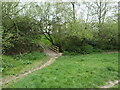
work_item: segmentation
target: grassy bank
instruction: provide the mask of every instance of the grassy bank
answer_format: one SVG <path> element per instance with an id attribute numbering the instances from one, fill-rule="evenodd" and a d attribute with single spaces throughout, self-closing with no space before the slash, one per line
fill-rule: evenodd
<path id="1" fill-rule="evenodd" d="M 72 55 L 63 56 L 59 57 L 53 64 L 47 67 L 33 73 L 21 79 L 20 79 L 15 83 L 7 87 L 14 88 L 97 88 L 101 86 L 106 84 L 106 82 L 118 79 L 118 53 L 98 53 L 96 54 L 80 55 L 70 56 Z"/>
<path id="2" fill-rule="evenodd" d="M 41 65 L 49 59 L 49 57 L 42 53 L 38 52 L 33 52 L 31 53 L 26 53 L 22 55 L 7 56 L 3 55 L 2 58 L 2 69 L 1 67 L 2 71 L 2 77 L 6 77 L 7 76 L 19 74 L 32 69 L 33 68 L 37 67 Z"/>

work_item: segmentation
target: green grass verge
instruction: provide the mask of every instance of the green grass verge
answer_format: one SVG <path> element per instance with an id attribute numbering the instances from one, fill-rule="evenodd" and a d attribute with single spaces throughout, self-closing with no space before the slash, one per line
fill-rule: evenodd
<path id="1" fill-rule="evenodd" d="M 31 53 L 26 53 L 22 55 L 8 56 L 3 55 L 2 58 L 2 69 L 1 67 L 2 71 L 2 77 L 6 77 L 7 76 L 19 74 L 29 70 L 31 70 L 31 68 L 33 68 L 37 67 L 41 65 L 49 59 L 49 57 L 42 53 L 38 52 L 33 52 Z"/>
<path id="2" fill-rule="evenodd" d="M 62 56 L 58 58 L 57 59 L 53 64 L 31 74 L 23 78 L 18 80 L 17 82 L 12 84 L 13 85 L 8 86 L 8 88 L 98 88 L 106 84 L 106 82 L 118 79 L 118 53 L 99 53 L 95 54 L 81 55 L 70 56 L 72 55 L 66 56 Z"/>

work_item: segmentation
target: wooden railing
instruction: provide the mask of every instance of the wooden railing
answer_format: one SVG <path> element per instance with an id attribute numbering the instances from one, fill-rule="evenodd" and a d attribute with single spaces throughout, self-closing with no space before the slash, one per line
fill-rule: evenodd
<path id="1" fill-rule="evenodd" d="M 57 53 L 59 53 L 59 47 L 54 45 L 52 45 L 48 48 Z"/>

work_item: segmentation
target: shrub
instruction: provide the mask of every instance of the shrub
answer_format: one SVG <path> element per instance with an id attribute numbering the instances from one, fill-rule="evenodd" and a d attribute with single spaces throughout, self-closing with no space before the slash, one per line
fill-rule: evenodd
<path id="1" fill-rule="evenodd" d="M 62 45 L 62 49 L 63 51 L 74 52 L 78 52 L 79 50 L 78 49 L 81 44 L 81 40 L 76 36 L 68 36 L 70 37 L 66 37 L 63 42 L 65 44 Z"/>
<path id="2" fill-rule="evenodd" d="M 93 52 L 93 47 L 90 45 L 86 45 L 82 46 L 79 52 L 83 54 L 88 54 Z"/>
<path id="3" fill-rule="evenodd" d="M 63 55 L 69 55 L 69 52 L 67 51 L 63 51 Z"/>
<path id="4" fill-rule="evenodd" d="M 77 52 L 71 52 L 65 51 L 64 50 L 63 55 L 77 55 L 79 53 Z"/>
<path id="5" fill-rule="evenodd" d="M 100 49 L 93 49 L 93 52 L 102 52 L 104 50 Z"/>
<path id="6" fill-rule="evenodd" d="M 93 46 L 89 44 L 88 45 L 88 40 L 84 38 L 80 38 L 76 36 L 70 36 L 65 39 L 62 49 L 63 47 L 63 51 L 66 51 L 62 53 L 66 54 L 64 55 L 68 54 L 75 55 L 77 53 L 86 54 L 94 52 L 93 51 Z M 66 52 L 67 50 L 69 52 Z"/>

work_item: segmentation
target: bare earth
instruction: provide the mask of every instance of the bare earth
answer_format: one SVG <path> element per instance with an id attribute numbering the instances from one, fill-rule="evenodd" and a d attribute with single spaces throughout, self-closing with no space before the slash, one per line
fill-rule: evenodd
<path id="1" fill-rule="evenodd" d="M 115 80 L 113 83 L 112 81 L 106 82 L 108 83 L 104 86 L 100 87 L 101 88 L 110 88 L 119 83 L 120 81 L 120 80 Z"/>

